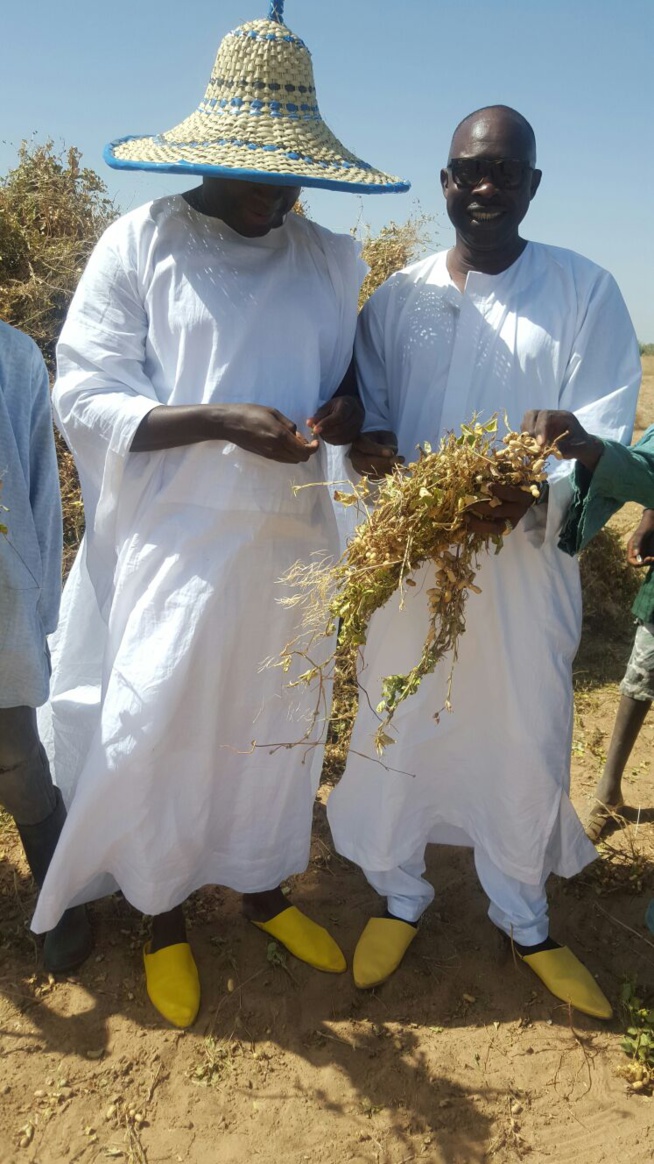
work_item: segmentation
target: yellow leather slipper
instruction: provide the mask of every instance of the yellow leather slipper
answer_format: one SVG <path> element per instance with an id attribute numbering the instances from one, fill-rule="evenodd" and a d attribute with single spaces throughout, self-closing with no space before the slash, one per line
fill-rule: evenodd
<path id="1" fill-rule="evenodd" d="M 399 966 L 409 946 L 418 932 L 415 927 L 398 919 L 388 918 L 372 918 L 367 923 L 358 941 L 353 958 L 353 974 L 355 985 L 360 988 L 371 988 L 379 985 L 388 979 Z"/>
<path id="2" fill-rule="evenodd" d="M 266 922 L 253 921 L 253 924 L 274 938 L 298 959 L 321 971 L 332 973 L 343 973 L 347 968 L 345 957 L 337 944 L 328 931 L 310 919 L 294 906 L 290 906 Z"/>
<path id="3" fill-rule="evenodd" d="M 143 950 L 147 993 L 154 1006 L 167 1021 L 180 1028 L 190 1027 L 197 1017 L 201 996 L 198 970 L 188 943 L 178 943 L 163 948 L 151 955 L 149 941 Z"/>
<path id="4" fill-rule="evenodd" d="M 553 995 L 585 1014 L 601 1019 L 611 1019 L 613 1012 L 610 1003 L 590 973 L 567 946 L 520 956 L 525 963 L 540 979 Z"/>

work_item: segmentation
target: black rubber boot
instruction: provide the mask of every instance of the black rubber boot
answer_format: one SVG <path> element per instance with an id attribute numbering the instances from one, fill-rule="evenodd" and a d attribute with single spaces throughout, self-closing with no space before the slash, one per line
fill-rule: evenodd
<path id="1" fill-rule="evenodd" d="M 93 947 L 93 938 L 85 906 L 79 906 L 67 909 L 55 927 L 45 935 L 43 956 L 45 970 L 56 975 L 65 975 L 77 969 L 88 957 Z M 55 809 L 46 819 L 34 825 L 17 825 L 31 872 L 38 886 L 42 885 L 64 824 L 66 811 L 59 789 L 55 788 L 57 801 Z"/>

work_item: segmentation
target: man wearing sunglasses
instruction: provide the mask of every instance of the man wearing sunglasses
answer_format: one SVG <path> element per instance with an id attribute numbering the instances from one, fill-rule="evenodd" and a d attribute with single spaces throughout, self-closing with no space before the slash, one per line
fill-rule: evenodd
<path id="1" fill-rule="evenodd" d="M 395 713 L 396 740 L 389 768 L 375 760 L 373 741 L 383 676 L 409 670 L 419 656 L 428 623 L 426 590 L 434 583 L 429 565 L 414 575 L 417 585 L 404 595 L 402 611 L 392 602 L 374 615 L 360 679 L 364 689 L 345 775 L 329 799 L 328 812 L 337 850 L 360 865 L 387 906 L 365 926 L 354 957 L 354 979 L 362 988 L 380 984 L 397 968 L 416 933 L 416 923 L 435 895 L 423 876 L 428 842 L 471 846 L 480 882 L 490 901 L 490 920 L 513 941 L 514 950 L 560 1000 L 598 1018 L 610 1018 L 612 1007 L 594 979 L 568 947 L 550 938 L 545 882 L 551 872 L 571 877 L 596 856 L 568 797 L 572 714 L 571 668 L 580 633 L 581 605 L 577 563 L 558 549 L 559 534 L 573 495 L 567 465 L 559 461 L 549 476 L 549 494 L 538 503 L 528 494 L 498 485 L 493 505 L 477 505 L 469 520 L 474 531 L 507 535 L 500 555 L 481 553 L 477 578 L 482 594 L 470 596 L 454 676 L 451 714 L 433 715 L 447 703 L 448 658 Z M 457 239 L 450 250 L 425 259 L 394 275 L 366 304 L 359 321 L 355 360 L 367 421 L 351 455 L 357 470 L 380 475 L 399 457 L 414 459 L 417 444 L 432 443 L 477 415 L 485 421 L 495 412 L 517 430 L 524 412 L 534 408 L 572 410 L 589 432 L 623 442 L 629 440 L 641 374 L 638 347 L 624 302 L 610 274 L 573 252 L 525 240 L 519 229 L 540 184 L 533 130 L 521 114 L 502 105 L 471 113 L 456 129 L 440 182 Z"/>

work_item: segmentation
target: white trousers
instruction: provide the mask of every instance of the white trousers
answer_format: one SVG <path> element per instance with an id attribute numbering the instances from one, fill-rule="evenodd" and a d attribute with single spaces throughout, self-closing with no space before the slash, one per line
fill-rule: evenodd
<path id="1" fill-rule="evenodd" d="M 503 873 L 489 858 L 483 850 L 474 849 L 475 868 L 482 887 L 490 900 L 488 915 L 492 922 L 522 946 L 538 945 L 548 937 L 549 929 L 548 908 L 545 884 L 531 885 L 519 881 Z M 435 898 L 434 887 L 421 876 L 425 871 L 424 847 L 405 864 L 384 872 L 363 870 L 368 881 L 379 894 L 386 897 L 388 913 L 404 921 L 415 923 Z"/>

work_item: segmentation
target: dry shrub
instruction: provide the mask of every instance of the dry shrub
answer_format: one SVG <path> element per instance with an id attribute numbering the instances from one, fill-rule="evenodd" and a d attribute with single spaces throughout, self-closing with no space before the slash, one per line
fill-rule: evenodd
<path id="1" fill-rule="evenodd" d="M 627 563 L 625 549 L 622 539 L 613 529 L 606 527 L 594 538 L 580 556 L 580 565 L 584 605 L 584 629 L 605 636 L 621 635 L 632 623 L 629 611 L 644 576 Z"/>
<path id="2" fill-rule="evenodd" d="M 578 685 L 585 686 L 619 681 L 623 675 L 634 633 L 634 619 L 629 611 L 644 576 L 627 564 L 623 540 L 612 528 L 606 527 L 594 538 L 580 556 L 580 564 L 583 601 L 583 622 L 581 643 L 575 663 L 575 677 Z"/>
<path id="3" fill-rule="evenodd" d="M 40 347 L 50 373 L 54 374 L 56 343 L 79 278 L 95 243 L 117 213 L 102 180 L 93 170 L 81 167 L 81 152 L 74 148 L 57 152 L 51 140 L 41 144 L 21 143 L 17 166 L 0 180 L 0 318 L 30 335 Z M 83 512 L 78 481 L 72 458 L 62 441 L 57 439 L 64 521 L 64 573 L 68 572 L 84 529 Z"/>
<path id="4" fill-rule="evenodd" d="M 21 144 L 18 153 L 18 165 L 0 180 L 0 317 L 29 334 L 39 345 L 51 373 L 54 369 L 54 348 L 71 299 L 84 266 L 99 236 L 116 216 L 116 210 L 101 179 L 93 170 L 81 167 L 81 152 L 74 148 L 58 153 L 50 140 L 43 144 Z"/>
<path id="5" fill-rule="evenodd" d="M 393 274 L 400 270 L 419 257 L 420 253 L 427 249 L 431 242 L 431 224 L 434 218 L 417 210 L 401 225 L 393 222 L 381 228 L 377 235 L 373 235 L 367 225 L 354 232 L 362 241 L 362 256 L 370 268 L 362 286 L 359 298 L 359 309 L 363 306 L 369 296 Z"/>

